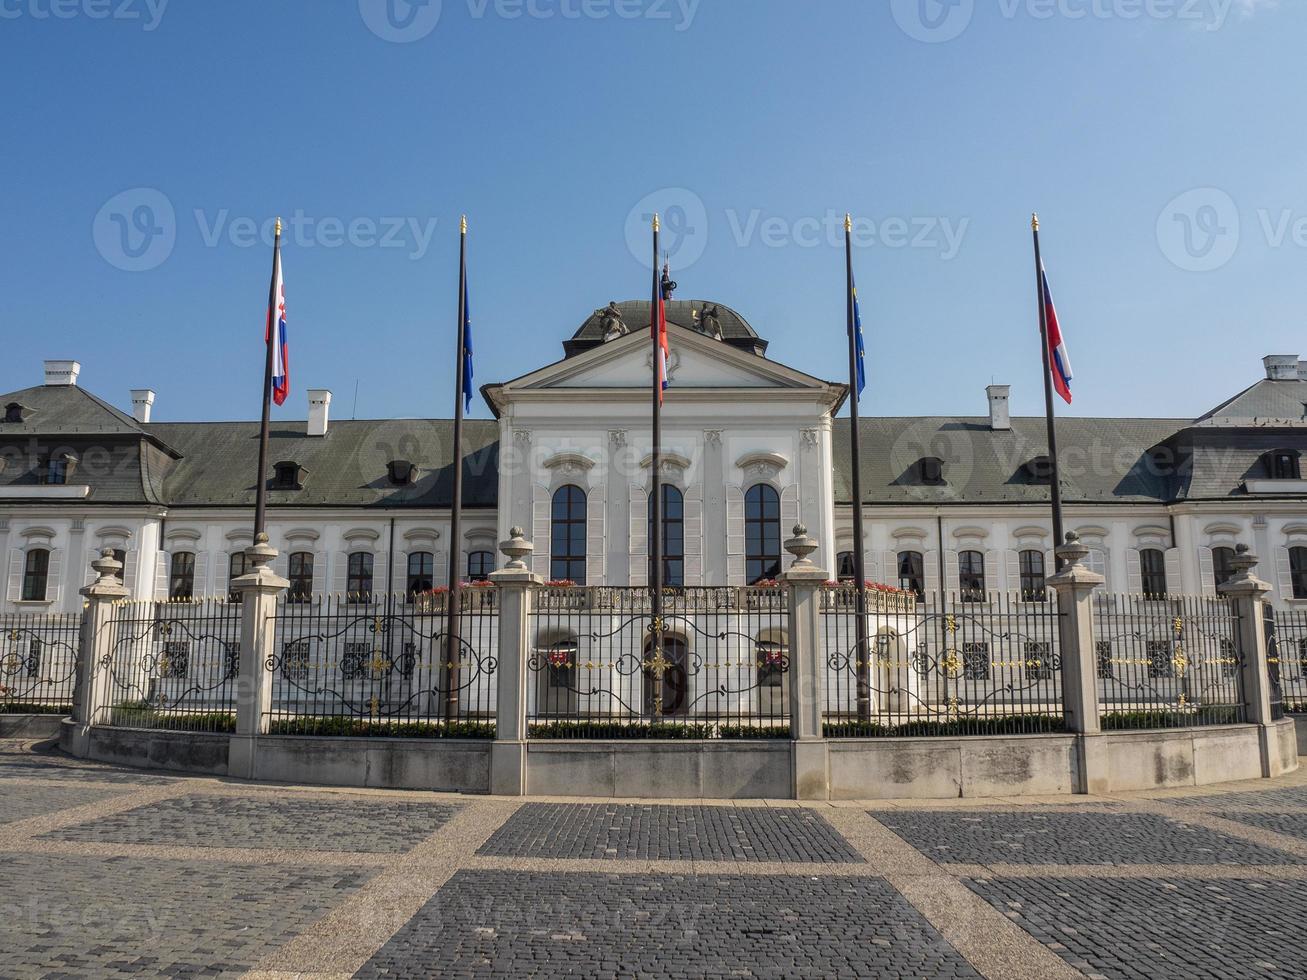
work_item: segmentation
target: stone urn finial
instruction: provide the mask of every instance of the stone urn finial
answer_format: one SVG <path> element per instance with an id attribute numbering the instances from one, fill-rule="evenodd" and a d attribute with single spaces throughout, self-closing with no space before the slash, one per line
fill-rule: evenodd
<path id="1" fill-rule="evenodd" d="M 1056 555 L 1066 568 L 1080 566 L 1089 554 L 1089 549 L 1082 543 L 1078 534 L 1074 531 L 1068 531 L 1065 535 L 1065 542 L 1055 550 Z"/>
<path id="2" fill-rule="evenodd" d="M 510 529 L 510 539 L 500 543 L 499 548 L 502 553 L 511 559 L 505 568 L 517 571 L 527 570 L 527 565 L 523 559 L 532 554 L 534 550 L 532 543 L 525 538 L 525 532 L 522 527 L 516 526 Z"/>
<path id="3" fill-rule="evenodd" d="M 96 584 L 121 586 L 123 582 L 122 578 L 123 564 L 116 559 L 112 548 L 104 548 L 101 553 L 99 558 L 90 563 L 98 577 Z"/>
<path id="4" fill-rule="evenodd" d="M 255 537 L 254 544 L 244 551 L 253 568 L 248 569 L 247 574 L 254 573 L 268 565 L 277 557 L 278 551 L 270 545 L 269 535 L 265 532 L 259 532 Z"/>
<path id="5" fill-rule="evenodd" d="M 793 527 L 793 536 L 784 543 L 785 550 L 795 557 L 795 567 L 807 567 L 813 564 L 809 557 L 819 546 L 816 540 L 809 536 L 806 527 L 800 523 Z"/>

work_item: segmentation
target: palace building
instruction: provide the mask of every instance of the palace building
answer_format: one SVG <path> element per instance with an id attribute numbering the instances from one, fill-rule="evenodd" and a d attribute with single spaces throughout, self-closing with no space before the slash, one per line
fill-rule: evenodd
<path id="1" fill-rule="evenodd" d="M 520 525 L 535 547 L 531 568 L 545 578 L 591 585 L 643 585 L 648 582 L 650 465 L 648 301 L 613 304 L 592 314 L 563 345 L 563 359 L 521 377 L 481 389 L 495 420 L 465 423 L 464 511 L 460 541 L 449 538 L 453 450 L 451 420 L 332 421 L 330 391 L 310 389 L 308 420 L 273 422 L 268 480 L 269 534 L 280 554 L 275 567 L 297 593 L 413 593 L 443 583 L 451 551 L 469 580 L 484 579 L 500 560 L 496 545 Z M 125 584 L 138 600 L 222 595 L 244 567 L 251 534 L 259 428 L 256 422 L 154 423 L 155 391 L 132 390 L 129 413 L 81 387 L 75 361 L 47 361 L 44 383 L 0 396 L 0 547 L 7 557 L 3 610 L 74 611 L 95 555 L 109 547 L 123 559 Z M 1264 376 L 1237 394 L 1214 393 L 1215 408 L 1198 419 L 1067 418 L 1058 420 L 1067 526 L 1090 548 L 1090 563 L 1113 592 L 1213 594 L 1241 542 L 1261 556 L 1278 605 L 1307 600 L 1307 487 L 1299 460 L 1307 445 L 1307 361 L 1267 356 Z M 676 300 L 667 304 L 672 353 L 663 427 L 665 579 L 671 585 L 744 585 L 776 578 L 792 561 L 781 542 L 801 522 L 821 546 L 812 559 L 844 578 L 852 574 L 849 422 L 838 418 L 848 387 L 767 358 L 767 341 L 737 312 L 709 301 Z M 1052 564 L 1044 419 L 1010 417 L 1007 386 L 990 386 L 985 413 L 972 417 L 867 418 L 861 428 L 867 577 L 920 592 L 1041 591 Z"/>

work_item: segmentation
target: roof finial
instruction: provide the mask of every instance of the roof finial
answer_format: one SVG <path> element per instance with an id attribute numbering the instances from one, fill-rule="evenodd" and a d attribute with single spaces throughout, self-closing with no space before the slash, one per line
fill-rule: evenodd
<path id="1" fill-rule="evenodd" d="M 652 226 L 654 232 L 660 231 L 660 224 L 659 215 L 656 211 L 653 216 Z"/>
<path id="2" fill-rule="evenodd" d="M 846 212 L 845 223 L 845 232 L 852 232 L 852 222 L 851 213 Z"/>
<path id="3" fill-rule="evenodd" d="M 1039 219 L 1037 213 L 1032 213 L 1032 230 L 1036 232 L 1040 230 L 1040 226 Z"/>
<path id="4" fill-rule="evenodd" d="M 468 230 L 468 224 L 466 214 L 461 216 L 460 230 L 461 234 L 466 234 Z"/>
<path id="5" fill-rule="evenodd" d="M 282 220 L 279 215 L 276 220 L 275 233 L 276 237 L 280 237 L 282 234 Z"/>

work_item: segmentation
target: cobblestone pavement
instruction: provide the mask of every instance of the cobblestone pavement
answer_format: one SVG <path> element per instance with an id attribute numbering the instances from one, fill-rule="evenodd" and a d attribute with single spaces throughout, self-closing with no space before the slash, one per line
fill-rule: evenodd
<path id="1" fill-rule="evenodd" d="M 1268 977 L 1302 975 L 1302 936 L 1307 934 L 1307 770 L 1276 781 L 1111 797 L 823 804 L 517 800 L 435 794 L 261 785 L 85 764 L 20 741 L 0 742 L 0 978 L 222 976 L 261 979 L 466 976 L 993 977 L 1047 980 L 1070 978 Z"/>

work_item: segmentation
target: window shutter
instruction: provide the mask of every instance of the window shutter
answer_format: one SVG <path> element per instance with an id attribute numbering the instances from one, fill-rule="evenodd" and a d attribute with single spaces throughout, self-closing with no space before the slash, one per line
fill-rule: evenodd
<path id="1" fill-rule="evenodd" d="M 703 485 L 696 485 L 687 490 L 684 500 L 684 519 L 685 581 L 688 586 L 698 586 L 703 584 L 704 531 L 703 526 Z"/>
<path id="2" fill-rule="evenodd" d="M 387 572 L 391 584 L 391 592 L 407 595 L 408 585 L 408 552 L 404 550 L 393 552 L 392 562 Z M 433 586 L 438 582 L 442 581 L 448 570 L 446 565 L 438 564 L 439 557 L 433 553 Z"/>
<path id="3" fill-rule="evenodd" d="M 390 555 L 388 551 L 374 553 L 373 576 L 373 594 L 384 594 L 388 586 Z M 405 585 L 401 584 L 397 586 L 399 591 L 403 591 Z"/>
<path id="4" fill-rule="evenodd" d="M 46 597 L 47 601 L 57 604 L 61 601 L 63 589 L 62 576 L 62 567 L 64 560 L 64 549 L 52 549 L 49 558 Z"/>
<path id="5" fill-rule="evenodd" d="M 289 573 L 289 552 L 283 547 L 272 563 L 272 568 L 275 574 L 284 579 L 288 577 Z"/>
<path id="6" fill-rule="evenodd" d="M 648 513 L 647 492 L 641 487 L 633 485 L 629 488 L 630 520 L 630 585 L 634 587 L 648 586 Z"/>
<path id="7" fill-rule="evenodd" d="M 7 596 L 9 602 L 17 602 L 21 600 L 21 594 L 25 555 L 21 549 L 11 549 L 10 554 Z"/>
<path id="8" fill-rule="evenodd" d="M 156 555 L 154 586 L 154 598 L 158 601 L 168 601 L 170 588 L 171 554 L 166 551 L 158 551 Z"/>
<path id="9" fill-rule="evenodd" d="M 534 548 L 531 563 L 533 572 L 546 578 L 550 578 L 551 534 L 551 497 L 547 489 L 538 485 L 532 485 L 532 541 Z"/>
<path id="10" fill-rule="evenodd" d="M 940 570 L 938 550 L 928 550 L 923 552 L 924 581 L 928 602 L 933 602 L 938 595 L 941 587 L 939 576 Z"/>
<path id="11" fill-rule="evenodd" d="M 1142 570 L 1139 550 L 1131 548 L 1127 552 L 1127 590 L 1130 595 L 1142 595 Z"/>
<path id="12" fill-rule="evenodd" d="M 879 552 L 880 562 L 879 567 L 880 581 L 884 584 L 894 587 L 899 587 L 898 559 L 896 551 Z"/>
<path id="13" fill-rule="evenodd" d="M 214 557 L 215 564 L 214 575 L 214 595 L 218 597 L 228 597 L 230 590 L 230 582 L 231 554 L 227 552 L 219 552 Z"/>
<path id="14" fill-rule="evenodd" d="M 985 591 L 990 592 L 999 590 L 999 552 L 988 548 L 984 553 Z"/>
<path id="15" fill-rule="evenodd" d="M 1281 600 L 1285 601 L 1292 600 L 1294 596 L 1292 580 L 1290 553 L 1287 547 L 1276 548 L 1276 556 L 1277 578 Z"/>
<path id="16" fill-rule="evenodd" d="M 314 551 L 312 575 L 311 591 L 319 593 L 329 592 L 327 575 L 329 562 L 329 552 L 325 551 Z"/>
<path id="17" fill-rule="evenodd" d="M 1016 550 L 1008 550 L 1006 554 L 1006 575 L 1005 590 L 1012 592 L 1019 592 L 1021 588 L 1020 559 L 1020 552 Z"/>
<path id="18" fill-rule="evenodd" d="M 1183 593 L 1183 585 L 1180 553 L 1178 548 L 1166 549 L 1164 566 L 1167 580 L 1166 584 L 1168 594 L 1175 595 Z"/>
<path id="19" fill-rule="evenodd" d="M 1214 557 L 1212 547 L 1200 547 L 1198 551 L 1199 559 L 1200 591 L 1203 596 L 1213 596 L 1217 594 L 1215 582 Z"/>
<path id="20" fill-rule="evenodd" d="M 784 551 L 784 541 L 793 536 L 793 528 L 800 523 L 800 512 L 799 489 L 798 485 L 790 485 L 783 489 L 780 496 L 781 537 L 782 549 L 782 569 L 788 569 L 795 560 L 794 556 Z"/>
<path id="21" fill-rule="evenodd" d="M 960 592 L 961 587 L 960 578 L 960 562 L 958 552 L 954 551 L 948 551 L 945 556 L 947 581 L 944 585 L 945 591 L 949 593 Z"/>
<path id="22" fill-rule="evenodd" d="M 603 585 L 606 581 L 606 486 L 599 486 L 589 492 L 587 503 L 586 583 L 591 586 Z"/>
<path id="23" fill-rule="evenodd" d="M 209 585 L 209 556 L 207 552 L 195 552 L 195 567 L 193 593 L 196 598 L 207 598 L 211 596 Z"/>
<path id="24" fill-rule="evenodd" d="M 135 598 L 139 564 L 139 552 L 134 549 L 126 552 L 123 574 L 125 587 L 131 597 Z"/>
<path id="25" fill-rule="evenodd" d="M 727 565 L 728 585 L 744 586 L 746 577 L 744 491 L 740 486 L 728 485 L 726 491 Z"/>
<path id="26" fill-rule="evenodd" d="M 1104 577 L 1104 583 L 1097 591 L 1106 592 L 1111 591 L 1110 568 L 1110 562 L 1108 554 L 1104 549 L 1096 548 L 1091 548 L 1087 557 L 1086 562 L 1090 570 Z"/>
<path id="27" fill-rule="evenodd" d="M 881 553 L 874 550 L 864 550 L 864 570 L 867 580 L 877 583 L 887 584 L 887 579 L 882 577 L 881 566 Z M 830 578 L 835 580 L 838 576 L 838 568 L 831 568 Z"/>
<path id="28" fill-rule="evenodd" d="M 335 557 L 335 566 L 332 571 L 331 579 L 332 583 L 331 591 L 339 597 L 344 597 L 348 587 L 348 570 L 349 552 L 340 552 Z"/>

